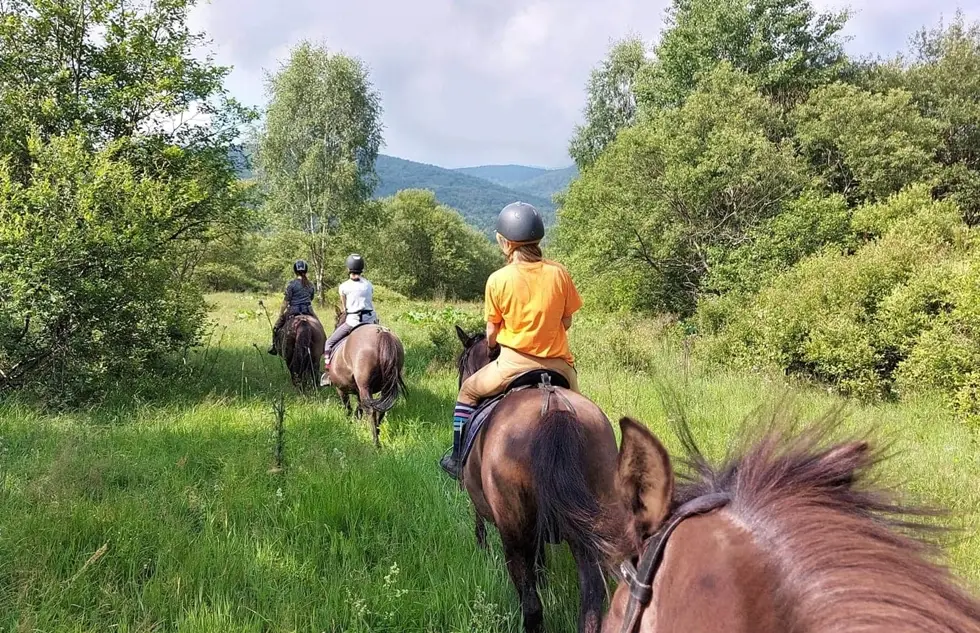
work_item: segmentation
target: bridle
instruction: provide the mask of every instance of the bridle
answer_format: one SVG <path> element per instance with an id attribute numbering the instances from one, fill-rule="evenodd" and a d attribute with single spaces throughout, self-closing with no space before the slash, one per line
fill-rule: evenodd
<path id="1" fill-rule="evenodd" d="M 621 629 L 621 633 L 633 633 L 637 630 L 643 610 L 648 606 L 653 594 L 652 584 L 661 563 L 668 539 L 676 528 L 686 519 L 724 507 L 732 500 L 729 492 L 705 494 L 685 503 L 678 508 L 673 517 L 665 526 L 645 542 L 636 568 L 628 559 L 621 564 L 621 570 L 630 591 L 630 595 Z"/>

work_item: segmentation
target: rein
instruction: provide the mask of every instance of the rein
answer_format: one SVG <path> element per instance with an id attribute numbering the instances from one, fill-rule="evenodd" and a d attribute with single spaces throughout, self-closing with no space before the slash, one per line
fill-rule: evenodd
<path id="1" fill-rule="evenodd" d="M 722 492 L 702 495 L 682 505 L 675 513 L 671 521 L 645 543 L 636 568 L 628 559 L 621 564 L 621 569 L 630 591 L 621 633 L 633 633 L 637 630 L 642 613 L 649 603 L 653 595 L 652 585 L 663 558 L 669 537 L 684 520 L 724 507 L 731 501 L 730 493 Z"/>

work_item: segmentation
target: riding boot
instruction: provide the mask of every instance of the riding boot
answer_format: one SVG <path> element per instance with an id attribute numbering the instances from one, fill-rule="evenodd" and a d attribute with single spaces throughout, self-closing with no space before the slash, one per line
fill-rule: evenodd
<path id="1" fill-rule="evenodd" d="M 323 387 L 329 386 L 331 383 L 329 375 L 330 368 L 329 364 L 325 364 L 324 371 L 321 376 L 320 381 L 320 386 Z"/>
<path id="2" fill-rule="evenodd" d="M 461 430 L 454 430 L 453 437 L 453 445 L 451 454 L 443 457 L 440 464 L 444 471 L 454 479 L 459 479 L 460 475 L 460 458 L 462 438 L 462 434 Z"/>

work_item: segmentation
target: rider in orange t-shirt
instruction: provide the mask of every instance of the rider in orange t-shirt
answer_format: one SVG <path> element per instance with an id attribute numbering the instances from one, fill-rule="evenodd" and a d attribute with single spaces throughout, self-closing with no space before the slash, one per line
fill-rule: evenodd
<path id="1" fill-rule="evenodd" d="M 484 315 L 487 323 L 487 344 L 491 349 L 500 345 L 499 357 L 471 376 L 462 384 L 454 412 L 453 453 L 443 458 L 441 466 L 452 476 L 458 479 L 462 429 L 472 416 L 479 401 L 501 393 L 513 379 L 527 371 L 537 369 L 551 369 L 564 376 L 573 390 L 578 391 L 577 375 L 566 335 L 573 315 L 582 305 L 582 301 L 567 270 L 558 263 L 543 259 L 539 243 L 544 236 L 544 224 L 537 210 L 529 204 L 516 202 L 505 207 L 499 215 L 496 227 L 498 244 L 507 256 L 509 264 L 491 274 L 486 285 Z"/>

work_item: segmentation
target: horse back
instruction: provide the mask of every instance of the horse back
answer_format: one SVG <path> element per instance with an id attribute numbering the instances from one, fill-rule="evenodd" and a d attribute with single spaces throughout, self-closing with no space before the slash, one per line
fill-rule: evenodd
<path id="1" fill-rule="evenodd" d="M 528 508 L 509 507 L 508 502 L 518 498 L 533 500 L 532 448 L 547 415 L 555 411 L 570 411 L 573 416 L 562 422 L 578 427 L 568 432 L 582 432 L 586 449 L 582 456 L 588 484 L 598 497 L 612 502 L 618 451 L 612 426 L 601 409 L 585 396 L 564 388 L 555 388 L 553 394 L 537 387 L 510 393 L 498 403 L 491 419 L 480 432 L 464 467 L 464 483 L 479 513 L 500 527 L 500 520 L 520 522 L 519 518 Z"/>

